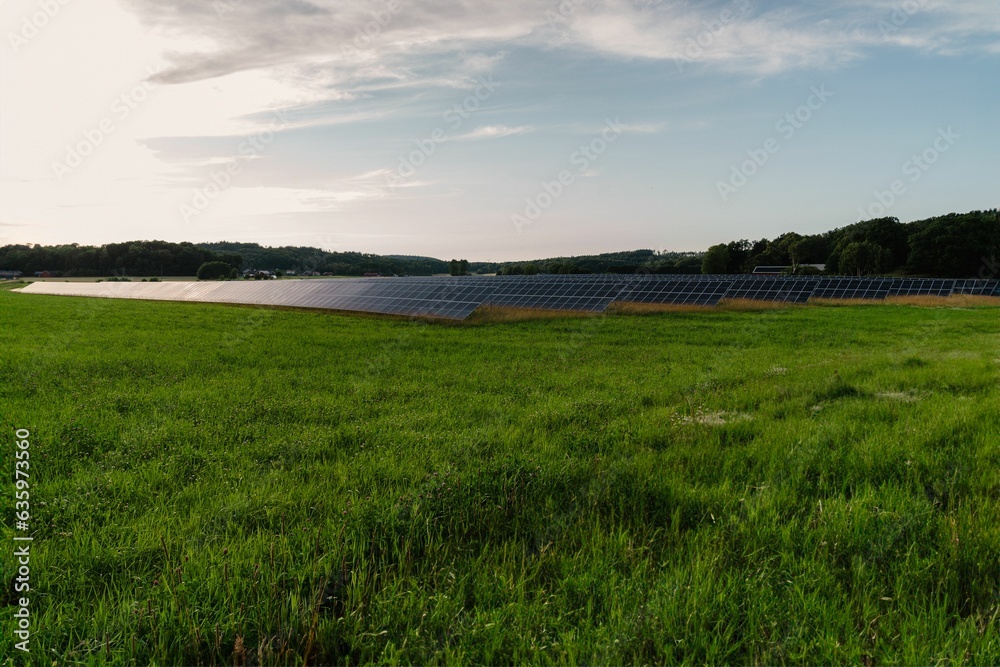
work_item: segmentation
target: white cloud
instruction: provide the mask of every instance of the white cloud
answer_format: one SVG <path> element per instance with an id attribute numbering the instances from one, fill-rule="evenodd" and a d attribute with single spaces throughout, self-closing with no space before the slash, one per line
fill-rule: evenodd
<path id="1" fill-rule="evenodd" d="M 196 51 L 178 50 L 164 81 L 176 83 L 201 79 L 244 70 L 326 63 L 327 76 L 345 85 L 378 78 L 412 80 L 414 58 L 507 44 L 572 47 L 623 57 L 689 61 L 766 74 L 802 67 L 831 66 L 862 57 L 866 48 L 886 42 L 944 50 L 973 35 L 1000 34 L 1000 16 L 992 0 L 925 0 L 835 3 L 825 6 L 775 6 L 743 0 L 708 3 L 668 2 L 638 2 L 634 0 L 566 0 L 567 11 L 553 21 L 554 3 L 546 0 L 509 0 L 503 3 L 484 3 L 478 0 L 319 0 L 284 3 L 229 0 L 234 9 L 220 17 L 209 2 L 185 0 L 167 5 L 151 0 L 128 0 L 128 4 L 153 28 L 166 34 L 193 35 L 216 46 Z M 468 68 L 478 60 L 489 66 L 490 56 L 465 57 L 459 64 Z M 880 21 L 907 33 L 885 36 Z"/>
<path id="2" fill-rule="evenodd" d="M 533 131 L 533 128 L 529 126 L 518 126 L 512 127 L 504 125 L 492 125 L 477 128 L 470 132 L 454 138 L 459 141 L 472 140 L 492 139 L 524 134 Z"/>
<path id="3" fill-rule="evenodd" d="M 625 123 L 620 125 L 621 128 L 624 133 L 655 134 L 662 132 L 667 127 L 666 123 Z"/>

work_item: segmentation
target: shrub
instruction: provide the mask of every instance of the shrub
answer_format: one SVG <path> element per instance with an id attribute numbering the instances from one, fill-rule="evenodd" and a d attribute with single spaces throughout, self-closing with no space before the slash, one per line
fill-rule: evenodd
<path id="1" fill-rule="evenodd" d="M 221 280 L 229 278 L 235 278 L 237 273 L 235 268 L 226 262 L 216 261 L 202 263 L 197 273 L 198 280 Z"/>

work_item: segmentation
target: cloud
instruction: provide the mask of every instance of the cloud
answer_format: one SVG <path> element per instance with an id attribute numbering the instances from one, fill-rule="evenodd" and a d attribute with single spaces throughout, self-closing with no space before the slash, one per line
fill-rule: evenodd
<path id="1" fill-rule="evenodd" d="M 565 0 L 557 6 L 548 0 L 508 0 L 502 3 L 485 3 L 480 0 L 325 0 L 281 2 L 274 0 L 181 0 L 167 4 L 154 0 L 124 0 L 147 25 L 178 42 L 170 57 L 172 67 L 157 78 L 164 83 L 186 83 L 248 70 L 286 68 L 285 73 L 310 71 L 320 87 L 343 94 L 356 85 L 422 80 L 421 63 L 440 54 L 465 54 L 452 62 L 451 75 L 494 64 L 490 56 L 466 54 L 501 47 L 531 46 L 540 48 L 579 49 L 617 57 L 671 61 L 767 75 L 798 68 L 832 67 L 864 57 L 869 49 L 886 44 L 949 53 L 971 48 L 993 53 L 1000 28 L 1000 14 L 991 0 L 924 0 L 793 4 L 763 3 L 740 0 L 701 3 L 635 0 Z"/>
<path id="2" fill-rule="evenodd" d="M 692 13 L 687 10 L 667 10 L 656 7 L 636 12 L 617 12 L 611 8 L 582 17 L 573 25 L 579 44 L 609 55 L 674 62 L 682 73 L 687 65 L 710 65 L 723 70 L 769 75 L 792 69 L 836 66 L 861 57 L 860 44 L 865 40 L 831 23 L 810 22 L 798 11 L 776 10 L 753 13 L 748 4 L 730 3 L 746 9 L 737 10 L 730 7 L 711 13 Z"/>
<path id="3" fill-rule="evenodd" d="M 655 134 L 662 132 L 666 127 L 666 123 L 635 123 L 633 124 L 625 123 L 620 125 L 621 128 L 624 133 Z"/>
<path id="4" fill-rule="evenodd" d="M 316 211 L 341 211 L 347 204 L 384 199 L 388 197 L 400 195 L 396 188 L 408 189 L 425 187 L 433 183 L 416 179 L 410 179 L 401 183 L 396 183 L 390 187 L 388 178 L 394 174 L 390 169 L 379 169 L 335 179 L 312 188 L 283 187 L 268 188 L 276 192 L 281 192 L 305 210 Z"/>
<path id="5" fill-rule="evenodd" d="M 523 134 L 531 132 L 534 128 L 530 126 L 519 126 L 511 127 L 504 125 L 493 125 L 478 128 L 466 134 L 458 136 L 454 139 L 460 141 L 469 140 L 493 139 Z"/>
<path id="6" fill-rule="evenodd" d="M 290 112 L 284 130 L 363 123 L 438 114 L 434 103 L 474 86 L 477 78 L 500 70 L 511 52 L 568 51 L 612 59 L 660 62 L 679 75 L 716 71 L 762 77 L 798 69 L 832 68 L 863 59 L 876 48 L 901 48 L 950 55 L 974 49 L 995 56 L 1000 19 L 992 0 L 849 0 L 836 3 L 765 3 L 754 0 L 716 0 L 694 3 L 683 0 L 511 0 L 493 3 L 474 0 L 184 0 L 120 0 L 161 43 L 168 44 L 167 66 L 152 78 L 159 90 L 182 89 L 184 94 L 160 93 L 162 112 L 144 136 L 168 158 L 168 147 L 152 138 L 247 136 L 267 127 L 276 109 Z M 458 141 L 490 139 L 527 133 L 532 127 L 494 122 L 457 137 Z M 663 124 L 630 125 L 629 132 L 662 133 Z M 530 75 L 511 66 L 507 71 L 530 85 Z M 227 156 L 199 155 L 209 161 Z"/>
<path id="7" fill-rule="evenodd" d="M 195 39 L 201 48 L 179 49 L 170 56 L 174 66 L 158 78 L 164 83 L 184 83 L 257 68 L 321 66 L 328 81 L 346 84 L 378 78 L 406 80 L 412 75 L 410 56 L 469 50 L 486 43 L 499 43 L 527 36 L 537 25 L 544 12 L 530 7 L 539 3 L 526 0 L 487 4 L 472 0 L 362 0 L 302 2 L 283 2 L 255 0 L 184 0 L 166 4 L 151 0 L 126 0 L 129 7 L 154 31 Z M 477 57 L 463 59 L 458 65 L 475 67 Z"/>

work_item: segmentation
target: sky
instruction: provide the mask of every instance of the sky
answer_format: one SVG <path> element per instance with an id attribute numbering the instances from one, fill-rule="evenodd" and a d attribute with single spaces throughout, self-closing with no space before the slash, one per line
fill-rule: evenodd
<path id="1" fill-rule="evenodd" d="M 994 0 L 802 1 L 576 0 L 0 0 L 0 243 L 97 244 L 145 239 L 202 242 L 227 240 L 377 253 L 504 261 L 628 250 L 689 251 L 740 238 L 772 238 L 785 232 L 816 233 L 875 217 L 894 216 L 904 221 L 1000 206 L 1000 10 Z"/>

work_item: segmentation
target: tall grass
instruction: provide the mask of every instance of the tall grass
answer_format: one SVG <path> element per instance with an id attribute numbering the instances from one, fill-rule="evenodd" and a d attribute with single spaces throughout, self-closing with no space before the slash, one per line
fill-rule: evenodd
<path id="1" fill-rule="evenodd" d="M 1000 661 L 1000 410 L 1000 312 L 995 308 L 854 307 L 692 312 L 518 321 L 518 316 L 466 327 L 293 311 L 19 295 L 0 290 L 0 417 L 4 429 L 30 428 L 33 435 L 33 664 L 161 664 L 541 663 L 996 664 Z M 6 664 L 15 664 L 8 607 L 0 643 Z M 3 494 L 5 517 L 13 495 L 9 484 Z M 9 437 L 2 464 L 11 467 Z M 14 572 L 4 558 L 3 581 Z"/>

